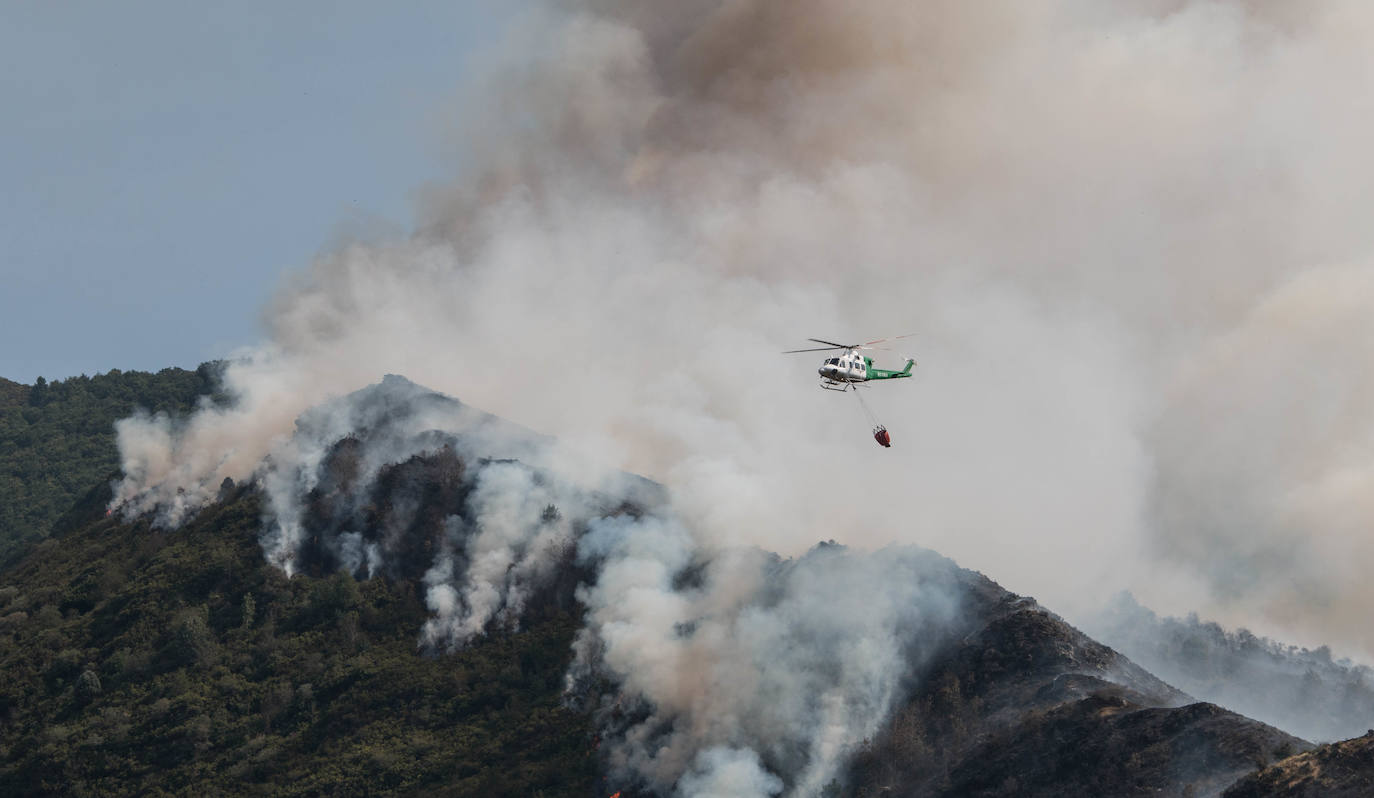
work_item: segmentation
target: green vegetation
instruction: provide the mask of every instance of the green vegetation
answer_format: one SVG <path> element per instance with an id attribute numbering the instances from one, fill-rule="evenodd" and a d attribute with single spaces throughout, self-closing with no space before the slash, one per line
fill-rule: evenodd
<path id="1" fill-rule="evenodd" d="M 50 383 L 41 377 L 30 387 L 0 378 L 0 564 L 11 562 L 30 544 L 48 536 L 55 521 L 83 494 L 114 476 L 119 466 L 113 424 L 141 407 L 151 412 L 185 413 L 216 388 L 217 365 L 205 364 L 194 371 L 171 368 L 156 373 L 114 371 L 93 377 L 82 376 Z"/>
<path id="2" fill-rule="evenodd" d="M 177 531 L 167 532 L 104 518 L 98 500 L 76 508 L 84 526 L 38 544 L 0 583 L 0 795 L 204 794 L 341 795 L 348 794 L 587 795 L 597 780 L 591 720 L 562 706 L 562 683 L 580 616 L 552 609 L 530 617 L 520 633 L 497 633 L 454 655 L 424 656 L 416 648 L 417 634 L 427 615 L 415 584 L 376 579 L 360 582 L 345 574 L 288 578 L 264 562 L 257 540 L 261 511 L 255 490 L 240 488 Z"/>
<path id="3" fill-rule="evenodd" d="M 127 524 L 103 514 L 118 467 L 112 423 L 137 409 L 183 415 L 215 390 L 216 368 L 209 364 L 193 372 L 119 373 L 24 386 L 0 379 L 0 562 L 0 663 L 0 795 L 204 794 L 339 795 L 357 794 L 586 795 L 598 777 L 589 716 L 563 707 L 562 685 L 581 615 L 554 607 L 529 613 L 520 633 L 496 633 L 461 652 L 432 657 L 417 650 L 418 633 L 428 615 L 416 583 L 378 579 L 360 582 L 345 573 L 289 578 L 265 563 L 258 539 L 262 514 L 259 495 L 252 486 L 235 487 L 177 531 L 153 530 L 145 520 Z"/>

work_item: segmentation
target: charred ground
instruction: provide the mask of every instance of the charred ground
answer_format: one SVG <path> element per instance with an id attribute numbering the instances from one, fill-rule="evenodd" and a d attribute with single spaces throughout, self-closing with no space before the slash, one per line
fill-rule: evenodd
<path id="1" fill-rule="evenodd" d="M 1210 704 L 1196 702 L 1107 647 L 1097 643 L 1030 600 L 1001 590 L 981 576 L 969 575 L 970 592 L 981 604 L 976 628 L 954 645 L 923 680 L 881 734 L 855 762 L 852 792 L 857 795 L 1050 796 L 1213 795 L 1249 771 L 1311 746 L 1291 735 Z"/>
<path id="2" fill-rule="evenodd" d="M 1224 798 L 1311 798 L 1317 796 L 1332 798 L 1359 798 L 1374 794 L 1374 729 L 1361 737 L 1326 745 L 1285 759 L 1246 777 L 1225 792 Z"/>

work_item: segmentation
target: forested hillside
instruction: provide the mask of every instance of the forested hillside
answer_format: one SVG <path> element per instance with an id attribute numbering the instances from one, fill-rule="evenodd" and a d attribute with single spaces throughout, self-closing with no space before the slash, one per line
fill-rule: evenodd
<path id="1" fill-rule="evenodd" d="M 47 536 L 53 523 L 80 497 L 102 481 L 115 476 L 118 464 L 113 423 L 140 408 L 153 412 L 181 413 L 215 391 L 217 366 L 209 362 L 192 371 L 170 367 L 157 373 L 112 371 L 92 377 L 81 376 L 50 383 L 40 377 L 31 387 L 0 378 L 0 564 L 12 561 L 28 545 Z"/>
<path id="2" fill-rule="evenodd" d="M 586 796 L 597 778 L 590 718 L 562 707 L 563 678 L 581 616 L 572 608 L 533 612 L 519 634 L 496 633 L 455 654 L 428 657 L 417 650 L 417 631 L 428 616 L 414 582 L 355 579 L 346 573 L 289 578 L 265 562 L 258 544 L 260 496 L 249 488 L 235 490 L 178 531 L 163 531 L 103 518 L 103 496 L 79 509 L 83 528 L 37 545 L 23 562 L 5 573 L 0 609 L 0 795 L 299 795 L 384 794 Z"/>

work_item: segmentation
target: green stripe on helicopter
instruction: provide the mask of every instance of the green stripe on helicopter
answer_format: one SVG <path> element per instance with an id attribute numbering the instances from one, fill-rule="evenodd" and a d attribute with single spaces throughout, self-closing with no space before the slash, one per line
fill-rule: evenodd
<path id="1" fill-rule="evenodd" d="M 914 359 L 908 359 L 902 370 L 893 370 L 877 369 L 872 366 L 872 358 L 864 357 L 866 369 L 866 376 L 869 381 L 876 380 L 902 378 L 912 376 L 912 369 L 915 364 Z"/>

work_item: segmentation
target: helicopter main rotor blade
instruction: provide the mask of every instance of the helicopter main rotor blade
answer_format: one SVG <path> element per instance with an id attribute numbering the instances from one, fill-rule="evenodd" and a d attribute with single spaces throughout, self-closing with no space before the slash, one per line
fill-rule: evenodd
<path id="1" fill-rule="evenodd" d="M 888 338 L 877 339 L 860 345 L 861 346 L 870 346 L 873 344 L 903 339 L 915 336 L 915 333 Z"/>
<path id="2" fill-rule="evenodd" d="M 848 350 L 861 349 L 877 349 L 885 351 L 890 351 L 885 347 L 874 347 L 873 344 L 913 337 L 915 333 L 891 338 L 878 339 L 860 344 L 847 345 L 821 339 L 810 338 L 806 340 L 826 345 L 825 347 L 793 350 L 785 350 L 783 354 L 825 351 L 836 349 L 844 349 Z"/>

